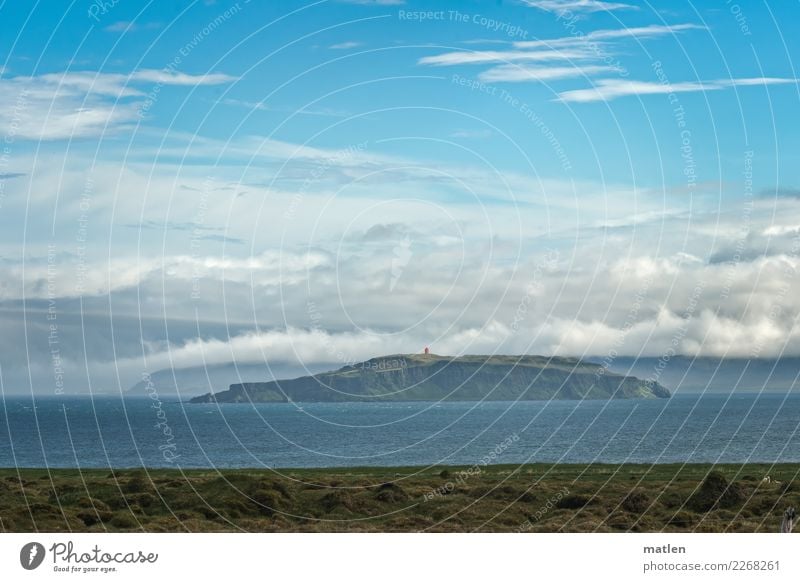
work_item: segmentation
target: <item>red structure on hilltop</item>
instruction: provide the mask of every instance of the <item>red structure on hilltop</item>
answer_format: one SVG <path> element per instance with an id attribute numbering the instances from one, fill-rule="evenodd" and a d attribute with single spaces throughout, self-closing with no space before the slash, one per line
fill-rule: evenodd
<path id="1" fill-rule="evenodd" d="M 424 349 L 424 353 L 425 355 L 429 355 L 430 351 L 428 346 L 427 345 Z"/>

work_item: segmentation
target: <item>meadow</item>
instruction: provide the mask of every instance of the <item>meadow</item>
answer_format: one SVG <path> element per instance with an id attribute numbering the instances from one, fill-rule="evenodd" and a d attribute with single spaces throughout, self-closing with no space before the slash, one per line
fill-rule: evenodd
<path id="1" fill-rule="evenodd" d="M 460 467 L 251 470 L 92 470 L 0 469 L 0 531 L 11 532 L 210 532 L 227 531 L 272 532 L 777 532 L 785 509 L 800 506 L 799 464 L 700 465 L 559 465 L 535 464 Z"/>

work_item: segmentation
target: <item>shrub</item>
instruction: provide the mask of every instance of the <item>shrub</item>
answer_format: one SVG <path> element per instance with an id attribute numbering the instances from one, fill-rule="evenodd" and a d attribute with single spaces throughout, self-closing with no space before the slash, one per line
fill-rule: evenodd
<path id="1" fill-rule="evenodd" d="M 636 516 L 623 512 L 614 512 L 606 519 L 606 523 L 613 529 L 627 531 L 633 527 L 636 521 Z"/>
<path id="2" fill-rule="evenodd" d="M 144 508 L 148 508 L 152 506 L 159 501 L 157 497 L 149 493 L 142 493 L 134 495 L 128 496 L 129 503 L 136 504 Z"/>
<path id="3" fill-rule="evenodd" d="M 136 520 L 128 513 L 116 513 L 110 520 L 110 524 L 115 527 L 121 529 L 131 529 L 139 527 Z"/>
<path id="4" fill-rule="evenodd" d="M 283 481 L 279 480 L 273 480 L 269 482 L 269 487 L 279 493 L 283 497 L 288 500 L 293 498 L 293 494 L 287 485 Z"/>
<path id="5" fill-rule="evenodd" d="M 650 505 L 650 498 L 644 491 L 638 490 L 633 490 L 626 495 L 621 504 L 622 508 L 626 511 L 637 514 L 641 514 L 645 512 Z"/>
<path id="6" fill-rule="evenodd" d="M 576 495 L 568 495 L 562 498 L 556 503 L 556 507 L 563 509 L 581 509 L 590 503 L 590 498 L 585 495 L 574 494 Z"/>
<path id="7" fill-rule="evenodd" d="M 252 501 L 255 506 L 257 511 L 262 515 L 270 517 L 275 513 L 281 501 L 280 495 L 275 491 L 268 489 L 258 489 L 250 495 Z"/>
<path id="8" fill-rule="evenodd" d="M 149 487 L 149 483 L 147 479 L 143 476 L 139 474 L 133 476 L 124 484 L 123 489 L 126 493 L 142 493 L 146 491 Z"/>
<path id="9" fill-rule="evenodd" d="M 726 509 L 735 507 L 743 503 L 745 496 L 740 486 L 735 483 L 729 483 L 722 473 L 718 471 L 711 471 L 706 477 L 700 487 L 688 500 L 687 506 L 696 511 L 701 512 L 705 512 L 720 508 Z"/>
<path id="10" fill-rule="evenodd" d="M 82 521 L 85 526 L 91 526 L 103 522 L 107 522 L 112 519 L 113 515 L 110 511 L 105 511 L 99 510 L 97 511 L 85 510 L 77 512 L 76 517 Z"/>
<path id="11" fill-rule="evenodd" d="M 98 511 L 109 511 L 110 507 L 104 502 L 98 499 L 89 497 L 81 497 L 76 501 L 76 505 L 81 508 L 94 509 Z"/>
<path id="12" fill-rule="evenodd" d="M 408 499 L 408 495 L 402 487 L 393 483 L 383 483 L 378 489 L 375 498 L 379 501 L 386 503 L 395 503 L 404 501 Z"/>
<path id="13" fill-rule="evenodd" d="M 320 504 L 326 512 L 331 512 L 338 508 L 342 508 L 350 510 L 353 508 L 354 504 L 353 500 L 349 493 L 342 491 L 333 491 L 324 495 L 320 500 Z"/>

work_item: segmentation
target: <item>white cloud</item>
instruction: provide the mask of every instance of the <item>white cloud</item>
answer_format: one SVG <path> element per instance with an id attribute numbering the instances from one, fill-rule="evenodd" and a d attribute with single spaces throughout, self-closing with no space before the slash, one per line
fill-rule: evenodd
<path id="1" fill-rule="evenodd" d="M 139 100 L 145 96 L 148 89 L 145 85 L 191 86 L 224 84 L 235 81 L 236 77 L 218 73 L 196 75 L 148 69 L 142 69 L 129 74 L 76 71 L 43 74 L 36 76 L 20 76 L 0 79 L 0 99 L 6 104 L 0 111 L 0 131 L 18 139 L 55 140 L 98 136 L 123 129 L 139 120 Z"/>
<path id="2" fill-rule="evenodd" d="M 180 86 L 190 86 L 215 85 L 231 83 L 239 79 L 237 77 L 220 73 L 211 73 L 195 75 L 170 71 L 150 69 L 136 71 L 128 77 L 129 81 L 134 83 L 149 82 L 165 85 Z"/>
<path id="3" fill-rule="evenodd" d="M 768 227 L 761 233 L 765 236 L 782 236 L 790 234 L 797 235 L 800 231 L 800 226 L 796 224 L 792 225 L 773 225 Z"/>
<path id="4" fill-rule="evenodd" d="M 512 43 L 516 50 L 472 51 L 459 51 L 424 57 L 419 60 L 419 64 L 437 66 L 470 65 L 492 63 L 505 63 L 481 73 L 480 79 L 487 82 L 539 82 L 614 72 L 623 73 L 620 62 L 611 62 L 612 52 L 601 47 L 607 40 L 633 38 L 641 40 L 679 33 L 685 31 L 706 28 L 696 24 L 677 24 L 673 25 L 656 25 L 618 29 L 600 30 L 580 35 L 531 41 L 520 41 Z M 552 62 L 561 60 L 569 62 L 572 67 L 560 66 L 547 67 L 541 66 L 524 66 L 526 62 Z M 593 65 L 574 64 L 575 60 L 584 61 L 604 62 Z M 524 63 L 516 67 L 515 63 Z"/>
<path id="5" fill-rule="evenodd" d="M 534 51 L 458 51 L 420 58 L 418 63 L 422 65 L 445 66 L 472 64 L 501 63 L 532 61 L 540 61 L 544 62 L 564 60 L 583 59 L 591 56 L 585 49 L 568 49 L 564 50 Z"/>
<path id="6" fill-rule="evenodd" d="M 566 91 L 559 93 L 559 100 L 566 102 L 585 102 L 608 101 L 622 97 L 636 95 L 648 95 L 706 91 L 714 91 L 737 86 L 761 86 L 798 83 L 796 79 L 780 78 L 768 78 L 746 78 L 674 83 L 668 84 L 657 82 L 639 81 L 620 79 L 604 79 L 598 80 L 593 88 Z"/>
<path id="7" fill-rule="evenodd" d="M 619 79 L 601 79 L 596 82 L 593 88 L 566 91 L 559 93 L 559 100 L 567 102 L 581 102 L 606 101 L 625 96 L 634 95 L 668 94 L 674 92 L 690 92 L 706 90 L 716 90 L 722 88 L 713 84 L 707 85 L 692 82 L 684 83 L 664 84 L 660 83 Z"/>
<path id="8" fill-rule="evenodd" d="M 329 267 L 331 263 L 327 254 L 320 252 L 267 251 L 251 256 L 224 255 L 220 256 L 167 255 L 160 257 L 121 257 L 108 260 L 84 260 L 79 281 L 77 277 L 79 263 L 77 256 L 57 256 L 49 261 L 43 257 L 27 261 L 24 267 L 21 262 L 11 262 L 0 265 L 0 273 L 5 284 L 0 284 L 0 300 L 14 300 L 24 297 L 31 299 L 45 299 L 57 296 L 61 298 L 99 296 L 139 286 L 150 279 L 190 281 L 204 279 L 264 287 L 297 284 L 305 280 L 309 271 Z"/>
<path id="9" fill-rule="evenodd" d="M 344 333 L 332 334 L 324 331 L 290 328 L 285 331 L 271 331 L 245 334 L 227 339 L 196 339 L 179 346 L 169 346 L 151 345 L 147 363 L 153 370 L 172 366 L 177 369 L 203 365 L 223 364 L 235 361 L 239 363 L 255 363 L 259 362 L 303 364 L 326 362 L 343 364 L 355 361 L 363 361 L 377 355 L 402 352 L 405 342 L 398 339 L 394 341 L 364 333 Z"/>
<path id="10" fill-rule="evenodd" d="M 689 23 L 669 25 L 652 25 L 640 27 L 632 27 L 620 29 L 600 30 L 589 33 L 583 37 L 592 40 L 604 40 L 630 37 L 639 39 L 670 35 L 688 30 L 707 30 L 706 26 Z"/>
<path id="11" fill-rule="evenodd" d="M 314 299 L 319 321 L 330 329 L 315 328 L 304 301 L 293 302 L 291 296 L 282 313 L 288 323 L 287 329 L 247 333 L 229 338 L 204 339 L 194 338 L 170 345 L 150 343 L 149 365 L 155 368 L 173 366 L 179 368 L 208 364 L 269 362 L 313 365 L 359 361 L 379 354 L 415 352 L 429 343 L 437 353 L 527 353 L 577 356 L 617 354 L 660 356 L 671 350 L 685 355 L 770 357 L 800 353 L 800 331 L 791 323 L 800 313 L 796 282 L 785 279 L 791 290 L 783 296 L 777 295 L 781 270 L 800 267 L 797 257 L 772 257 L 741 264 L 732 272 L 728 264 L 708 265 L 696 257 L 679 255 L 655 260 L 644 256 L 601 263 L 599 273 L 585 261 L 564 264 L 536 281 L 541 287 L 532 291 L 525 277 L 517 277 L 503 301 L 497 301 L 504 284 L 515 278 L 507 271 L 492 271 L 491 278 L 466 293 L 436 287 L 413 273 L 415 293 L 401 296 L 394 307 L 404 312 L 399 318 L 387 312 L 377 289 L 364 283 L 376 273 L 364 273 L 359 282 L 345 282 L 355 271 L 339 274 L 343 293 L 362 291 L 358 309 L 383 313 L 374 319 L 385 326 L 333 331 L 339 324 L 337 302 L 318 299 L 326 292 L 320 288 Z M 433 301 L 414 310 L 413 299 L 422 300 L 425 294 L 437 294 Z M 580 306 L 588 301 L 596 306 L 591 313 L 581 314 Z M 429 309 L 432 321 L 408 327 L 407 322 L 422 321 Z M 299 286 L 322 284 L 322 279 L 315 277 Z M 517 310 L 526 296 L 524 313 Z M 726 295 L 727 284 L 732 285 L 733 293 Z M 468 299 L 477 288 L 478 296 Z"/>
<path id="12" fill-rule="evenodd" d="M 705 26 L 693 24 L 679 24 L 675 25 L 655 25 L 617 29 L 609 29 L 593 31 L 583 35 L 564 37 L 549 40 L 523 41 L 514 42 L 514 46 L 520 49 L 543 48 L 568 45 L 577 45 L 590 41 L 599 41 L 629 38 L 644 39 L 670 35 L 689 30 L 706 30 Z"/>
<path id="13" fill-rule="evenodd" d="M 194 75 L 180 72 L 152 69 L 141 69 L 129 74 L 96 72 L 92 71 L 70 71 L 59 73 L 49 73 L 31 77 L 12 77 L 1 81 L 25 90 L 38 97 L 80 96 L 81 94 L 119 98 L 144 95 L 147 88 L 142 89 L 141 84 L 146 83 L 179 86 L 192 86 L 225 84 L 236 81 L 237 77 L 216 73 Z"/>
<path id="14" fill-rule="evenodd" d="M 111 32 L 133 32 L 141 30 L 153 30 L 161 27 L 161 24 L 157 22 L 140 23 L 128 21 L 118 21 L 105 27 L 104 30 Z"/>
<path id="15" fill-rule="evenodd" d="M 724 87 L 747 86 L 772 85 L 791 84 L 797 84 L 799 79 L 768 77 L 759 77 L 757 78 L 749 78 L 727 79 L 717 81 L 715 82 Z"/>
<path id="16" fill-rule="evenodd" d="M 501 65 L 480 73 L 478 77 L 481 82 L 522 82 L 535 81 L 539 82 L 578 77 L 583 77 L 597 74 L 615 72 L 615 67 L 600 65 L 575 66 L 571 67 L 535 67 L 516 65 Z"/>
<path id="17" fill-rule="evenodd" d="M 800 331 L 791 323 L 800 316 L 800 264 L 793 230 L 773 229 L 767 255 L 755 234 L 770 230 L 780 203 L 779 225 L 799 224 L 800 203 L 756 199 L 750 217 L 751 235 L 742 240 L 740 200 L 730 202 L 728 210 L 702 212 L 696 199 L 691 208 L 664 209 L 663 196 L 585 183 L 571 186 L 549 182 L 542 187 L 551 200 L 544 211 L 524 212 L 524 233 L 516 231 L 519 211 L 510 206 L 493 207 L 486 226 L 480 207 L 448 205 L 453 221 L 438 221 L 428 200 L 412 206 L 404 186 L 351 200 L 323 195 L 319 201 L 304 199 L 302 211 L 286 225 L 276 225 L 274 218 L 285 216 L 278 202 L 293 195 L 264 189 L 240 204 L 220 232 L 254 241 L 231 252 L 203 243 L 192 256 L 186 228 L 163 234 L 115 228 L 123 236 L 138 235 L 140 240 L 91 244 L 98 252 L 87 258 L 83 305 L 85 314 L 113 312 L 117 338 L 113 353 L 93 349 L 88 355 L 94 369 L 104 369 L 113 380 L 115 370 L 134 371 L 122 383 L 133 384 L 142 368 L 141 344 L 148 346 L 148 370 L 209 364 L 261 362 L 334 366 L 380 354 L 417 351 L 429 343 L 437 353 L 533 353 L 601 356 L 610 352 L 659 356 L 672 347 L 677 353 L 711 355 L 800 354 Z M 23 280 L 21 262 L 0 261 L 0 314 L 9 312 L 25 294 L 29 320 L 47 325 L 43 310 L 54 293 L 63 350 L 80 350 L 84 336 L 91 347 L 107 343 L 106 326 L 77 321 L 72 336 L 66 322 L 78 313 L 73 294 L 76 256 L 58 255 L 53 273 L 42 254 L 27 246 Z M 127 222 L 143 214 L 147 221 L 169 218 L 184 224 L 197 212 L 197 180 L 163 174 L 169 168 L 159 168 L 150 186 L 135 174 L 148 170 L 133 165 L 122 178 L 124 189 L 105 194 L 119 200 L 116 210 Z M 209 219 L 223 216 L 233 195 L 221 179 L 209 198 L 207 228 L 218 228 Z M 56 230 L 68 237 L 57 249 L 74 252 L 76 220 L 65 200 Z M 144 213 L 136 206 L 146 186 L 158 192 L 175 183 L 192 185 L 161 201 L 155 195 Z M 29 333 L 30 346 L 5 341 L 8 360 L 26 362 L 25 350 L 47 338 L 47 333 Z M 391 286 L 395 248 L 408 235 L 411 253 L 395 286 Z M 93 243 L 106 240 L 109 218 L 98 212 L 88 223 Z M 96 177 L 95 209 L 102 209 L 105 186 L 121 180 Z M 742 260 L 707 260 L 711 252 L 731 246 Z M 548 246 L 559 251 L 552 267 L 538 267 Z M 694 287 L 703 284 L 693 312 L 687 315 Z M 169 323 L 169 339 L 154 331 Z M 190 299 L 195 280 L 200 284 L 198 299 Z M 388 197 L 400 200 L 387 207 Z"/>
<path id="18" fill-rule="evenodd" d="M 104 30 L 111 32 L 121 32 L 135 30 L 136 26 L 133 22 L 127 21 L 117 21 L 112 24 L 105 27 Z"/>
<path id="19" fill-rule="evenodd" d="M 584 13 L 591 13 L 601 11 L 632 10 L 638 10 L 637 6 L 623 3 L 609 2 L 598 0 L 523 0 L 527 5 L 536 8 L 547 11 L 559 13 L 569 12 Z"/>
<path id="20" fill-rule="evenodd" d="M 166 154 L 186 163 L 130 160 L 121 166 L 110 150 L 90 171 L 94 185 L 84 296 L 85 312 L 101 311 L 112 304 L 115 319 L 134 329 L 139 316 L 194 323 L 178 334 L 170 323 L 170 343 L 149 331 L 118 347 L 128 358 L 143 341 L 150 345 L 154 370 L 175 353 L 184 367 L 202 364 L 203 349 L 212 361 L 260 361 L 262 347 L 268 358 L 289 358 L 297 345 L 305 361 L 337 363 L 340 350 L 355 358 L 393 351 L 415 351 L 429 342 L 441 353 L 488 351 L 599 355 L 612 346 L 620 353 L 658 355 L 685 324 L 677 351 L 690 354 L 753 350 L 762 343 L 765 357 L 784 348 L 800 354 L 800 339 L 787 323 L 800 314 L 798 284 L 785 274 L 800 268 L 789 229 L 770 231 L 769 253 L 755 236 L 777 226 L 799 224 L 800 206 L 795 199 L 756 199 L 750 216 L 751 232 L 739 250 L 742 234 L 740 198 L 718 212 L 719 195 L 704 214 L 701 199 L 674 198 L 666 208 L 663 195 L 607 184 L 536 179 L 511 172 L 495 173 L 422 160 L 404 159 L 372 151 L 345 151 L 253 137 L 224 141 L 171 134 L 164 148 L 150 152 L 138 147 L 136 156 Z M 0 266 L 0 297 L 7 309 L 22 297 L 44 304 L 54 289 L 60 322 L 74 307 L 76 234 L 85 167 L 46 152 L 35 163 L 13 168 L 25 174 L 5 183 L 7 205 L 30 203 L 31 231 L 53 227 L 51 191 L 63 191 L 54 231 L 63 238 L 25 247 L 25 277 L 6 246 Z M 192 254 L 190 222 L 196 218 L 208 167 L 199 161 L 225 153 L 231 147 L 233 160 L 254 159 L 254 177 L 235 166 L 215 166 L 215 188 L 206 188 L 205 228 L 249 243 L 232 248 L 204 242 Z M 478 204 L 436 200 L 448 183 L 441 174 L 457 178 L 459 196 L 468 191 L 481 201 L 518 199 L 525 205 L 497 204 L 487 209 Z M 411 254 L 396 284 L 391 287 L 394 251 L 408 234 Z M 640 289 L 648 288 L 624 345 L 616 345 Z M 561 254 L 555 269 L 536 270 L 541 250 L 553 246 Z M 684 318 L 688 297 L 699 280 L 707 282 L 694 315 Z M 55 276 L 48 271 L 42 248 L 52 241 L 60 250 Z M 310 168 L 321 167 L 332 181 L 302 190 Z M 231 337 L 205 331 L 208 321 L 232 325 Z M 275 166 L 295 178 L 270 186 Z M 103 341 L 103 327 L 85 327 L 95 344 Z M 731 248 L 743 258 L 734 265 L 720 251 Z M 516 331 L 512 324 L 523 300 L 526 312 Z M 194 280 L 200 283 L 199 299 L 190 301 Z M 313 302 L 322 319 L 310 318 L 308 303 Z M 144 231 L 118 227 L 143 221 Z M 148 230 L 148 224 L 165 224 L 164 233 Z M 778 321 L 770 315 L 777 303 L 783 307 Z M 296 212 L 288 219 L 285 211 L 296 203 Z"/>
<path id="21" fill-rule="evenodd" d="M 272 107 L 263 102 L 256 102 L 230 98 L 226 98 L 222 102 L 227 105 L 246 108 L 255 111 L 266 111 L 278 113 L 306 115 L 328 117 L 335 117 L 340 118 L 350 116 L 348 112 L 327 108 L 317 107 L 311 108 L 307 107 L 297 108 L 288 108 Z"/>
<path id="22" fill-rule="evenodd" d="M 339 50 L 343 50 L 355 48 L 363 46 L 363 42 L 351 41 L 348 41 L 339 43 L 328 46 L 330 49 Z"/>

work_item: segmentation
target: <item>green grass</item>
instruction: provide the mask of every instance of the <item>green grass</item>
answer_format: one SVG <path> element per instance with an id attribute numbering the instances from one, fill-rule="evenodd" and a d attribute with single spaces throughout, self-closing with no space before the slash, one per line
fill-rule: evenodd
<path id="1" fill-rule="evenodd" d="M 55 531 L 151 531 L 411 532 L 422 531 L 453 532 L 564 532 L 623 531 L 776 532 L 786 507 L 800 507 L 800 465 L 538 465 L 494 465 L 467 474 L 469 467 L 405 468 L 291 469 L 275 472 L 260 470 L 119 470 L 86 470 L 0 469 L 0 531 L 14 532 Z M 769 473 L 772 483 L 761 481 Z"/>

